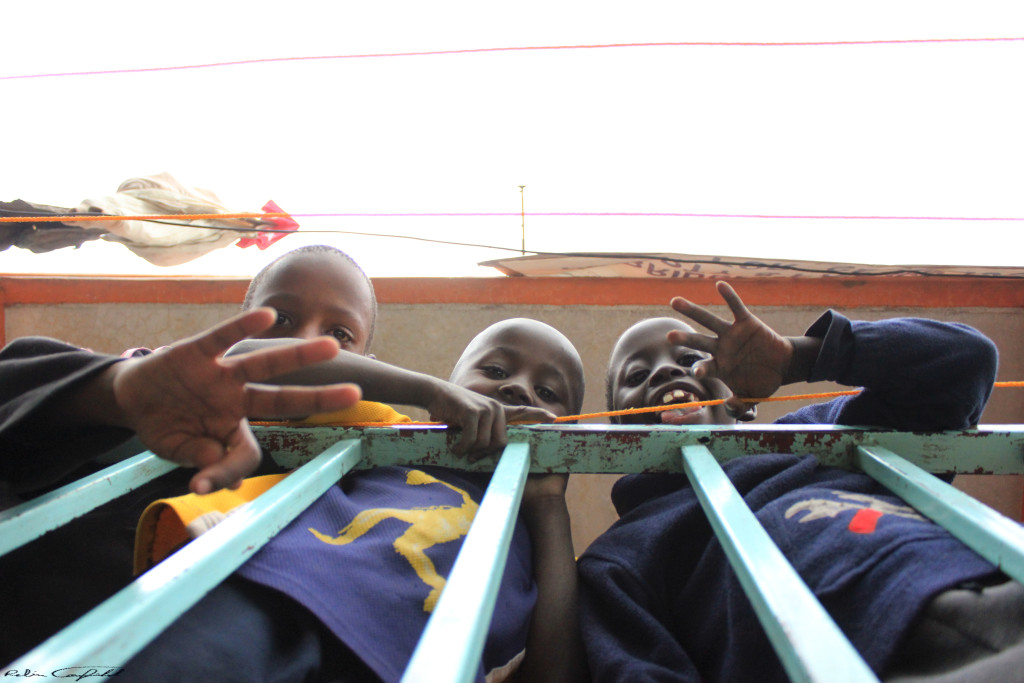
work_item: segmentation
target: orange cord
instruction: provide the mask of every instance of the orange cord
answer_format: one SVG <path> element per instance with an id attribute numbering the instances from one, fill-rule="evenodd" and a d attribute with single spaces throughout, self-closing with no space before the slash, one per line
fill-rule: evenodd
<path id="1" fill-rule="evenodd" d="M 558 423 L 569 422 L 587 419 L 666 411 L 689 407 L 699 407 L 723 404 L 725 399 L 710 400 L 613 411 L 608 411 L 558 417 L 553 422 Z M 747 403 L 754 403 L 817 399 L 859 394 L 861 389 L 843 391 L 811 393 L 754 399 L 741 399 Z M 434 426 L 446 424 L 441 422 L 413 422 L 398 423 L 380 422 L 338 423 L 347 427 L 380 427 L 400 425 L 417 426 Z M 1024 381 L 1003 381 L 992 384 L 996 388 L 1024 388 Z M 277 422 L 259 421 L 252 424 L 265 425 L 293 425 L 297 422 Z M 535 424 L 523 422 L 513 422 L 512 424 Z"/>
<path id="2" fill-rule="evenodd" d="M 65 222 L 98 221 L 145 220 L 198 220 L 221 219 L 254 218 L 258 219 L 280 217 L 290 217 L 290 214 L 282 212 L 273 212 L 269 213 L 217 213 L 195 214 L 163 214 L 141 215 L 116 215 L 82 214 L 63 216 L 10 216 L 0 217 L 0 222 Z"/>
<path id="3" fill-rule="evenodd" d="M 698 407 L 718 405 L 724 403 L 726 399 L 712 400 L 639 408 L 608 411 L 572 416 L 567 416 L 556 418 L 555 422 L 563 422 L 602 417 L 608 417 L 666 411 L 687 407 Z M 777 401 L 802 400 L 820 398 L 829 398 L 846 395 L 854 395 L 860 393 L 860 389 L 854 390 L 803 394 L 757 399 L 741 399 L 747 403 L 755 403 Z"/>

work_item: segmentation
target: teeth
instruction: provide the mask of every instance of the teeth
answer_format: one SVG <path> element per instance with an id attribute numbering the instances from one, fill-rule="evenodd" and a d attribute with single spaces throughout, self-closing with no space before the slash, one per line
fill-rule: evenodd
<path id="1" fill-rule="evenodd" d="M 694 395 L 688 392 L 678 389 L 665 393 L 662 398 L 663 404 L 677 403 L 681 403 L 695 401 L 696 399 Z"/>

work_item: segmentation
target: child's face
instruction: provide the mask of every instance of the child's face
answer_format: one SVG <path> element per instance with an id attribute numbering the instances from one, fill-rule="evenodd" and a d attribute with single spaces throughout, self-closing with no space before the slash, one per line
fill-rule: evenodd
<path id="1" fill-rule="evenodd" d="M 698 361 L 708 357 L 706 353 L 670 343 L 667 338 L 668 331 L 679 329 L 692 332 L 688 325 L 672 318 L 656 318 L 640 322 L 628 329 L 617 342 L 609 365 L 610 396 L 613 410 L 659 406 L 671 403 L 682 403 L 727 398 L 732 395 L 724 383 L 716 379 L 697 380 L 692 373 L 691 366 Z M 628 424 L 732 424 L 736 420 L 729 416 L 721 405 L 620 416 L 617 421 Z"/>
<path id="2" fill-rule="evenodd" d="M 274 267 L 260 286 L 253 300 L 253 306 L 270 306 L 276 309 L 278 317 L 274 326 L 257 337 L 264 338 L 285 338 L 308 339 L 323 335 L 335 336 L 343 350 L 364 355 L 373 323 L 373 312 L 369 287 L 359 270 L 346 260 L 328 252 L 304 252 L 283 260 Z"/>
<path id="3" fill-rule="evenodd" d="M 577 414 L 582 404 L 582 365 L 576 350 L 563 335 L 544 323 L 527 319 L 514 319 L 500 322 L 488 328 L 470 342 L 449 378 L 451 382 L 509 405 L 522 405 L 543 408 L 558 416 Z"/>

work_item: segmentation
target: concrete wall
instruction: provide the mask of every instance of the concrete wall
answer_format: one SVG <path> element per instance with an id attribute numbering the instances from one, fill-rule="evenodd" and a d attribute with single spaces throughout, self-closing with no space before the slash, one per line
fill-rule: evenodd
<path id="1" fill-rule="evenodd" d="M 672 314 L 668 306 L 608 306 L 586 305 L 382 303 L 373 352 L 384 361 L 445 378 L 467 342 L 489 323 L 518 316 L 540 319 L 563 331 L 574 342 L 583 357 L 587 374 L 586 413 L 604 410 L 604 367 L 617 334 L 634 322 L 648 317 Z M 4 310 L 6 339 L 33 334 L 51 336 L 105 352 L 118 352 L 133 345 L 155 347 L 191 335 L 237 312 L 234 303 L 182 304 L 115 303 L 7 304 Z M 996 342 L 1001 351 L 1000 380 L 1024 380 L 1024 363 L 1017 351 L 1024 336 L 1024 316 L 1019 308 L 967 308 L 843 308 L 853 318 L 868 319 L 913 315 L 966 323 L 981 330 Z M 578 552 L 616 518 L 607 496 L 615 475 L 576 475 L 570 482 L 570 503 Z M 1022 477 L 959 477 L 956 484 L 1014 519 L 1020 518 Z M 800 334 L 823 311 L 822 306 L 753 306 L 755 313 L 782 334 Z M 997 389 L 982 421 L 987 424 L 1024 422 L 1024 389 Z M 758 422 L 767 422 L 799 405 L 787 402 L 760 405 Z M 822 384 L 788 388 L 793 393 L 835 390 L 835 385 Z M 728 316 L 724 307 L 711 307 L 721 315 Z M 421 411 L 413 416 L 426 419 Z"/>

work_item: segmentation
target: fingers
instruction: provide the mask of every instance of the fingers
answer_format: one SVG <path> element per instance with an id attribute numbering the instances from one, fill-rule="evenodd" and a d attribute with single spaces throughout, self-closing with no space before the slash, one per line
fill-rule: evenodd
<path id="1" fill-rule="evenodd" d="M 739 320 L 753 316 L 733 288 L 727 282 L 719 281 L 716 284 L 717 291 L 723 298 L 732 312 L 735 320 Z"/>
<path id="2" fill-rule="evenodd" d="M 737 396 L 731 396 L 723 405 L 727 414 L 739 422 L 748 422 L 754 420 L 756 416 L 756 405 L 743 400 Z"/>
<path id="3" fill-rule="evenodd" d="M 491 409 L 483 411 L 475 420 L 467 420 L 468 431 L 464 426 L 462 438 L 453 450 L 457 453 L 465 453 L 469 455 L 469 461 L 474 462 L 505 447 L 506 439 L 506 423 L 504 410 L 502 405 L 495 402 Z"/>
<path id="4" fill-rule="evenodd" d="M 669 342 L 675 345 L 681 345 L 696 350 L 713 354 L 717 352 L 718 343 L 716 338 L 694 332 L 687 332 L 680 330 L 673 330 L 668 333 L 667 337 Z"/>
<path id="5" fill-rule="evenodd" d="M 362 395 L 360 387 L 354 384 L 340 384 L 320 386 L 278 386 L 257 384 L 245 386 L 245 414 L 267 418 L 282 418 L 305 417 L 312 414 L 339 410 L 350 407 L 359 401 Z"/>
<path id="6" fill-rule="evenodd" d="M 674 310 L 715 333 L 720 335 L 727 331 L 731 323 L 719 317 L 713 313 L 697 305 L 682 297 L 676 297 L 671 300 L 671 305 Z"/>
<path id="7" fill-rule="evenodd" d="M 717 377 L 718 373 L 718 365 L 714 356 L 698 361 L 691 366 L 691 370 L 695 378 L 701 380 L 710 377 Z"/>
<path id="8" fill-rule="evenodd" d="M 336 356 L 339 351 L 338 343 L 333 337 L 324 337 L 275 346 L 228 357 L 221 360 L 221 364 L 232 371 L 239 380 L 246 382 L 256 382 L 286 374 L 307 366 L 330 360 Z"/>
<path id="9" fill-rule="evenodd" d="M 506 423 L 551 423 L 558 419 L 556 415 L 544 409 L 530 406 L 504 406 Z"/>
<path id="10" fill-rule="evenodd" d="M 460 455 L 473 451 L 478 438 L 478 434 L 482 428 L 486 433 L 490 434 L 490 422 L 485 418 L 478 419 L 467 419 L 462 421 L 460 425 L 461 429 L 460 435 L 452 449 L 455 454 Z"/>
<path id="11" fill-rule="evenodd" d="M 732 323 L 682 297 L 676 297 L 671 300 L 671 305 L 674 310 L 714 332 L 720 336 L 726 332 Z M 733 288 L 726 281 L 716 281 L 716 289 L 730 309 L 735 320 L 741 320 L 752 315 Z"/>
<path id="12" fill-rule="evenodd" d="M 211 439 L 198 440 L 189 445 L 194 451 L 186 457 L 200 469 L 190 482 L 190 489 L 200 495 L 210 493 L 223 488 L 238 488 L 243 478 L 250 474 L 258 467 L 261 457 L 259 448 L 247 422 L 243 422 L 227 445 Z"/>
<path id="13" fill-rule="evenodd" d="M 504 448 L 507 444 L 507 424 L 503 405 L 493 420 L 489 443 L 485 444 L 481 444 L 481 450 L 485 453 L 496 453 Z"/>
<path id="14" fill-rule="evenodd" d="M 243 312 L 183 342 L 177 346 L 191 344 L 203 354 L 211 358 L 219 356 L 234 344 L 252 335 L 260 332 L 272 326 L 276 318 L 276 313 L 273 308 L 263 307 Z"/>

